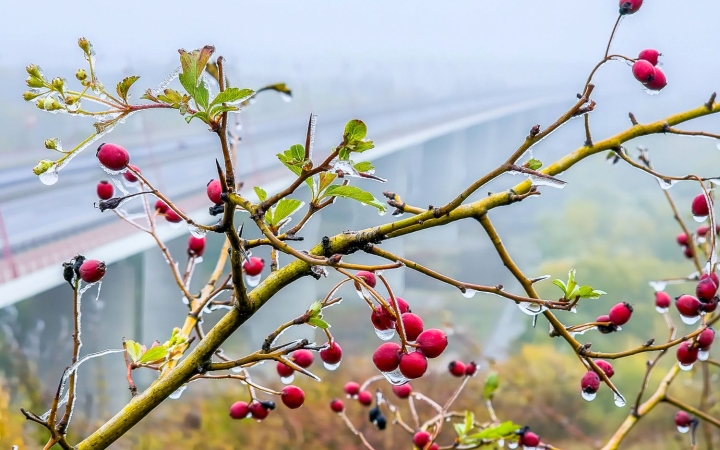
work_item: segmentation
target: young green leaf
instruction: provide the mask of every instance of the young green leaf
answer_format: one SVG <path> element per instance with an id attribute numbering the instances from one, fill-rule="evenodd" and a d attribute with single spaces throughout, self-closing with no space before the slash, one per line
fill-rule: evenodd
<path id="1" fill-rule="evenodd" d="M 277 204 L 274 208 L 273 214 L 272 221 L 271 225 L 276 225 L 280 224 L 283 220 L 291 215 L 296 212 L 299 208 L 303 206 L 304 202 L 296 199 L 282 198 Z"/>
<path id="2" fill-rule="evenodd" d="M 478 440 L 493 440 L 507 437 L 513 434 L 522 427 L 510 421 L 507 421 L 500 424 L 486 428 L 480 432 L 466 437 L 467 439 Z"/>
<path id="3" fill-rule="evenodd" d="M 240 101 L 245 99 L 249 97 L 254 94 L 254 91 L 250 89 L 243 89 L 231 87 L 226 89 L 225 91 L 219 93 L 212 102 L 210 106 L 218 105 L 224 103 L 231 103 Z"/>
<path id="4" fill-rule="evenodd" d="M 465 415 L 464 426 L 464 434 L 467 435 L 474 427 L 475 418 L 474 413 L 470 411 L 466 411 Z"/>
<path id="5" fill-rule="evenodd" d="M 117 84 L 116 89 L 118 94 L 123 100 L 127 105 L 127 98 L 128 92 L 132 84 L 140 78 L 139 76 L 131 76 L 125 78 Z"/>
<path id="6" fill-rule="evenodd" d="M 539 160 L 533 158 L 528 161 L 524 164 L 524 166 L 532 170 L 537 170 L 541 168 L 543 163 Z"/>
<path id="7" fill-rule="evenodd" d="M 304 160 L 305 155 L 305 151 L 303 146 L 299 144 L 294 144 L 289 149 L 291 153 L 293 160 L 299 162 L 303 162 Z"/>
<path id="8" fill-rule="evenodd" d="M 357 172 L 369 172 L 375 169 L 372 163 L 368 161 L 364 161 L 354 164 L 353 167 Z"/>
<path id="9" fill-rule="evenodd" d="M 495 392 L 499 386 L 499 377 L 497 373 L 493 372 L 487 375 L 488 376 L 485 382 L 483 390 L 483 395 L 487 400 L 492 400 Z"/>
<path id="10" fill-rule="evenodd" d="M 128 355 L 133 362 L 137 362 L 140 358 L 142 353 L 142 346 L 138 343 L 132 340 L 126 340 L 126 350 Z"/>
<path id="11" fill-rule="evenodd" d="M 322 310 L 322 302 L 318 301 L 316 301 L 311 304 L 309 310 L 312 316 L 317 316 Z"/>
<path id="12" fill-rule="evenodd" d="M 463 424 L 458 423 L 454 423 L 453 425 L 456 433 L 460 439 L 464 438 L 466 434 Z"/>
<path id="13" fill-rule="evenodd" d="M 556 279 L 552 281 L 553 284 L 557 286 L 562 290 L 564 295 L 568 294 L 567 293 L 567 288 L 566 283 L 559 279 Z"/>
<path id="14" fill-rule="evenodd" d="M 567 288 L 566 290 L 567 296 L 566 298 L 570 298 L 574 297 L 573 293 L 577 284 L 575 279 L 576 271 L 575 269 L 571 269 L 568 273 L 568 277 Z"/>
<path id="15" fill-rule="evenodd" d="M 206 85 L 201 81 L 197 86 L 195 90 L 195 95 L 194 97 L 198 104 L 200 106 L 204 109 L 208 109 L 209 99 L 209 92 Z"/>
<path id="16" fill-rule="evenodd" d="M 143 354 L 137 362 L 140 364 L 148 364 L 158 362 L 165 359 L 167 353 L 167 349 L 163 346 L 157 346 L 150 349 Z"/>
<path id="17" fill-rule="evenodd" d="M 255 192 L 258 197 L 259 201 L 262 202 L 266 200 L 267 199 L 267 195 L 266 191 L 261 188 L 256 186 L 254 189 Z"/>
<path id="18" fill-rule="evenodd" d="M 345 127 L 344 134 L 344 143 L 350 143 L 364 139 L 367 133 L 367 128 L 365 124 L 361 120 L 357 119 L 353 119 L 348 122 Z"/>
<path id="19" fill-rule="evenodd" d="M 322 319 L 318 317 L 312 317 L 308 320 L 308 324 L 321 329 L 326 329 L 330 327 L 330 326 L 327 322 Z"/>
<path id="20" fill-rule="evenodd" d="M 318 187 L 319 192 L 323 192 L 327 187 L 331 185 L 333 181 L 337 178 L 337 174 L 333 172 L 321 172 L 319 176 L 319 189 Z"/>
<path id="21" fill-rule="evenodd" d="M 192 119 L 197 118 L 203 121 L 203 122 L 208 123 L 209 121 L 209 117 L 207 113 L 202 111 L 199 111 L 194 114 L 189 116 L 185 117 L 186 122 L 189 123 Z"/>
<path id="22" fill-rule="evenodd" d="M 375 198 L 372 194 L 357 187 L 353 186 L 331 185 L 325 191 L 324 195 L 329 197 L 333 196 L 352 199 L 356 200 L 364 204 L 372 206 L 381 211 L 386 211 L 386 205 Z"/>

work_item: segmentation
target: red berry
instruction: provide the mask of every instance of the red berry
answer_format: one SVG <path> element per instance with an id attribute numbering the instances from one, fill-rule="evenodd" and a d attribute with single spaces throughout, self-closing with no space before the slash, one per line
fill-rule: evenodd
<path id="1" fill-rule="evenodd" d="M 431 438 L 431 434 L 426 431 L 418 431 L 413 437 L 413 444 L 417 446 L 418 447 L 423 448 L 430 442 Z"/>
<path id="2" fill-rule="evenodd" d="M 173 210 L 168 208 L 164 215 L 167 221 L 173 223 L 178 223 L 182 221 L 183 219 Z"/>
<path id="3" fill-rule="evenodd" d="M 357 398 L 360 404 L 365 405 L 363 406 L 368 406 L 372 404 L 372 394 L 368 391 L 362 391 L 358 393 Z"/>
<path id="4" fill-rule="evenodd" d="M 403 326 L 405 331 L 405 335 L 408 341 L 415 341 L 423 330 L 423 323 L 422 319 L 418 316 L 412 313 L 403 313 L 401 317 L 402 318 Z M 399 323 L 396 326 L 398 333 L 400 332 Z"/>
<path id="5" fill-rule="evenodd" d="M 465 364 L 460 361 L 453 361 L 449 363 L 448 368 L 449 372 L 453 375 L 457 377 L 462 377 L 466 375 L 466 368 Z"/>
<path id="6" fill-rule="evenodd" d="M 720 285 L 720 279 L 717 274 L 718 273 L 712 272 L 710 274 L 706 273 L 704 273 L 700 276 L 700 280 L 707 279 L 705 278 L 710 278 L 716 285 Z"/>
<path id="7" fill-rule="evenodd" d="M 687 247 L 684 247 L 684 255 L 687 257 L 685 258 L 691 259 L 693 258 L 694 252 L 693 248 L 689 246 L 685 246 Z"/>
<path id="8" fill-rule="evenodd" d="M 330 404 L 330 406 L 331 410 L 337 413 L 343 412 L 345 408 L 344 404 L 341 400 L 337 399 L 333 399 Z"/>
<path id="9" fill-rule="evenodd" d="M 205 237 L 200 237 L 190 236 L 188 243 L 188 249 L 190 253 L 194 255 L 199 257 L 203 255 L 205 249 L 205 245 L 206 241 Z"/>
<path id="10" fill-rule="evenodd" d="M 671 303 L 671 299 L 669 295 L 665 292 L 656 292 L 655 295 L 655 301 L 656 307 L 661 308 L 667 308 L 669 307 Z"/>
<path id="11" fill-rule="evenodd" d="M 402 314 L 406 313 L 411 312 L 409 306 L 408 302 L 403 299 L 399 297 L 395 297 L 395 298 L 397 302 L 400 313 Z M 388 299 L 388 303 L 390 303 L 390 299 Z"/>
<path id="12" fill-rule="evenodd" d="M 638 59 L 645 60 L 649 62 L 654 66 L 656 66 L 658 62 L 658 58 L 661 54 L 657 50 L 651 49 L 645 49 L 640 52 Z"/>
<path id="13" fill-rule="evenodd" d="M 667 84 L 665 75 L 659 67 L 654 67 L 652 77 L 652 79 L 644 84 L 648 89 L 658 91 L 663 89 Z"/>
<path id="14" fill-rule="evenodd" d="M 169 209 L 168 205 L 162 200 L 158 199 L 155 204 L 155 209 L 161 214 L 165 214 Z"/>
<path id="15" fill-rule="evenodd" d="M 241 419 L 246 418 L 250 411 L 246 402 L 242 401 L 239 401 L 231 405 L 230 410 L 230 416 L 234 419 Z"/>
<path id="16" fill-rule="evenodd" d="M 681 410 L 677 412 L 674 419 L 675 421 L 676 426 L 681 427 L 688 427 L 692 424 L 693 418 L 691 415 L 686 412 Z"/>
<path id="17" fill-rule="evenodd" d="M 356 275 L 357 277 L 362 279 L 366 284 L 372 288 L 376 287 L 377 280 L 375 275 L 373 272 L 365 271 L 359 271 Z"/>
<path id="18" fill-rule="evenodd" d="M 406 383 L 402 385 L 394 385 L 393 384 L 392 389 L 395 395 L 399 398 L 404 399 L 409 397 L 412 392 L 412 388 L 410 384 L 411 383 Z"/>
<path id="19" fill-rule="evenodd" d="M 701 350 L 708 350 L 712 344 L 715 336 L 715 331 L 711 328 L 707 328 L 701 332 L 698 336 L 697 340 L 698 346 Z"/>
<path id="20" fill-rule="evenodd" d="M 678 311 L 682 316 L 689 317 L 695 317 L 699 315 L 701 306 L 701 302 L 697 298 L 690 295 L 682 295 L 676 299 L 676 307 Z"/>
<path id="21" fill-rule="evenodd" d="M 585 373 L 581 380 L 581 388 L 583 392 L 590 394 L 596 393 L 600 386 L 600 378 L 598 374 L 591 370 Z"/>
<path id="22" fill-rule="evenodd" d="M 616 305 L 611 308 L 608 315 L 611 323 L 617 327 L 626 324 L 630 320 L 633 310 L 632 306 L 626 302 L 616 304 Z"/>
<path id="23" fill-rule="evenodd" d="M 717 284 L 709 277 L 706 277 L 700 280 L 696 288 L 696 295 L 699 300 L 703 302 L 708 302 L 714 297 L 717 292 L 718 288 Z"/>
<path id="24" fill-rule="evenodd" d="M 299 366 L 303 368 L 307 368 L 311 366 L 314 360 L 314 355 L 312 351 L 305 349 L 300 349 L 295 351 L 291 355 L 291 359 Z"/>
<path id="25" fill-rule="evenodd" d="M 358 395 L 360 391 L 360 386 L 358 383 L 354 382 L 349 382 L 345 384 L 344 389 L 347 395 L 352 396 Z"/>
<path id="26" fill-rule="evenodd" d="M 601 323 L 608 323 L 608 325 L 598 325 L 598 331 L 603 334 L 611 333 L 617 331 L 617 327 L 613 324 L 611 322 L 609 315 L 600 315 L 596 320 L 596 322 Z"/>
<path id="27" fill-rule="evenodd" d="M 390 329 L 394 327 L 394 322 L 392 318 L 385 309 L 381 305 L 377 305 L 373 310 L 371 314 L 371 321 L 376 329 L 381 331 Z"/>
<path id="28" fill-rule="evenodd" d="M 710 228 L 709 226 L 705 225 L 700 225 L 696 231 L 696 235 L 704 237 L 708 232 Z"/>
<path id="29" fill-rule="evenodd" d="M 129 162 L 129 154 L 124 148 L 118 145 L 110 143 L 103 143 L 98 148 L 96 155 L 100 163 L 101 164 L 108 169 L 114 171 L 119 171 L 125 169 Z"/>
<path id="30" fill-rule="evenodd" d="M 474 376 L 476 373 L 477 369 L 477 365 L 475 362 L 471 362 L 467 364 L 466 365 L 466 375 L 469 376 Z"/>
<path id="31" fill-rule="evenodd" d="M 248 407 L 250 413 L 251 413 L 252 417 L 259 421 L 265 419 L 269 414 L 269 409 L 265 408 L 266 407 L 257 401 L 253 401 Z"/>
<path id="32" fill-rule="evenodd" d="M 688 235 L 684 233 L 680 233 L 682 234 L 677 235 L 676 240 L 679 245 L 683 246 L 687 246 L 688 244 Z"/>
<path id="33" fill-rule="evenodd" d="M 643 3 L 643 0 L 619 0 L 619 13 L 622 15 L 633 14 L 639 10 Z"/>
<path id="34" fill-rule="evenodd" d="M 214 204 L 218 205 L 222 204 L 221 196 L 222 192 L 222 187 L 220 181 L 215 179 L 210 181 L 207 185 L 206 192 L 208 197 Z"/>
<path id="35" fill-rule="evenodd" d="M 329 365 L 333 365 L 337 364 L 341 361 L 342 357 L 342 350 L 340 346 L 336 342 L 332 342 L 328 347 L 320 351 L 320 356 L 323 362 Z"/>
<path id="36" fill-rule="evenodd" d="M 123 175 L 126 181 L 133 183 L 138 181 L 138 179 L 133 173 L 128 170 Z M 139 168 L 137 166 L 129 164 L 128 168 L 133 170 L 134 171 L 139 173 L 141 172 Z"/>
<path id="37" fill-rule="evenodd" d="M 103 261 L 95 260 L 85 260 L 82 264 L 79 269 L 79 275 L 82 280 L 87 283 L 93 283 L 99 281 L 104 275 L 106 270 L 106 266 Z"/>
<path id="38" fill-rule="evenodd" d="M 654 72 L 654 66 L 650 62 L 643 60 L 638 60 L 633 64 L 632 68 L 632 72 L 635 78 L 639 81 L 644 84 L 652 80 Z"/>
<path id="39" fill-rule="evenodd" d="M 397 369 L 399 364 L 401 347 L 397 343 L 391 342 L 386 342 L 388 343 L 381 344 L 375 351 L 372 358 L 374 365 L 382 372 L 391 372 L 396 369 Z"/>
<path id="40" fill-rule="evenodd" d="M 421 377 L 426 372 L 428 364 L 426 356 L 420 351 L 417 351 L 406 354 L 404 354 L 400 357 L 399 368 L 402 375 L 409 379 L 415 379 Z"/>
<path id="41" fill-rule="evenodd" d="M 283 403 L 286 406 L 291 409 L 296 409 L 300 407 L 304 403 L 305 397 L 303 390 L 296 386 L 288 385 L 283 388 L 281 392 L 281 399 Z"/>
<path id="42" fill-rule="evenodd" d="M 524 446 L 533 448 L 538 446 L 540 443 L 540 439 L 537 434 L 530 431 L 525 431 L 527 432 L 523 433 L 520 439 L 520 443 Z"/>
<path id="43" fill-rule="evenodd" d="M 437 443 L 433 443 L 428 449 L 429 450 L 439 450 L 439 447 Z"/>
<path id="44" fill-rule="evenodd" d="M 428 358 L 434 358 L 440 355 L 444 351 L 448 344 L 447 336 L 442 330 L 436 329 L 428 329 L 421 333 L 416 340 L 416 342 L 424 355 Z"/>
<path id="45" fill-rule="evenodd" d="M 709 206 L 706 198 L 704 194 L 698 194 L 693 200 L 691 206 L 691 211 L 694 216 L 701 217 L 705 217 L 709 215 Z"/>
<path id="46" fill-rule="evenodd" d="M 113 185 L 105 180 L 103 180 L 98 183 L 97 188 L 97 194 L 100 199 L 105 200 L 112 198 L 114 191 Z"/>
<path id="47" fill-rule="evenodd" d="M 714 312 L 717 308 L 718 304 L 718 300 L 719 300 L 717 296 L 714 296 L 709 302 L 703 303 L 701 305 L 701 311 L 707 313 Z"/>
<path id="48" fill-rule="evenodd" d="M 678 347 L 676 355 L 679 362 L 684 365 L 690 365 L 697 361 L 699 349 L 691 345 L 694 344 L 690 341 L 685 342 L 681 343 Z"/>
<path id="49" fill-rule="evenodd" d="M 595 362 L 598 367 L 603 371 L 608 378 L 612 378 L 614 374 L 614 370 L 611 364 L 608 362 L 604 360 L 596 360 Z"/>
<path id="50" fill-rule="evenodd" d="M 287 378 L 293 375 L 294 373 L 294 369 L 285 364 L 281 362 L 277 362 L 276 369 L 277 372 L 279 376 L 283 378 Z"/>
<path id="51" fill-rule="evenodd" d="M 255 276 L 259 275 L 262 271 L 264 267 L 264 262 L 261 258 L 255 257 L 250 257 L 243 262 L 243 268 L 246 274 L 250 276 Z"/>

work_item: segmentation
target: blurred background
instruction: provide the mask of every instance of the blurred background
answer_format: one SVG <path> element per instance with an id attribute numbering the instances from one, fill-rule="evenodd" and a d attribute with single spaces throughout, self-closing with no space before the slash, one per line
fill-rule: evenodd
<path id="1" fill-rule="evenodd" d="M 21 416 L 19 406 L 40 414 L 47 410 L 71 351 L 72 297 L 61 276 L 61 263 L 80 253 L 110 264 L 97 302 L 94 288 L 86 294 L 83 310 L 84 353 L 120 347 L 122 337 L 146 343 L 165 340 L 187 313 L 162 255 L 149 238 L 111 214 L 94 208 L 96 182 L 106 177 L 89 148 L 61 171 L 57 185 L 45 187 L 30 170 L 39 159 L 54 158 L 42 143 L 56 136 L 69 149 L 92 133 L 92 120 L 44 113 L 22 99 L 27 63 L 39 64 L 47 76 L 73 80 L 76 69 L 86 66 L 76 40 L 83 35 L 95 45 L 98 74 L 107 87 L 130 75 L 142 75 L 131 91 L 135 100 L 179 65 L 177 48 L 195 49 L 211 43 L 227 59 L 229 76 L 235 86 L 254 88 L 284 81 L 292 90 L 292 101 L 269 91 L 242 112 L 238 169 L 247 188 L 277 189 L 289 180 L 274 155 L 305 139 L 308 114 L 318 114 L 315 154 L 324 154 L 341 139 L 346 120 L 363 119 L 378 149 L 367 154 L 387 184 L 365 180 L 355 183 L 380 198 L 389 189 L 416 206 L 442 205 L 513 152 L 536 123 L 545 128 L 574 103 L 592 67 L 602 58 L 617 12 L 616 1 L 396 2 L 216 2 L 211 5 L 173 1 L 125 1 L 120 5 L 71 3 L 58 8 L 55 2 L 39 1 L 0 6 L 2 18 L 0 60 L 0 403 L 0 446 L 38 449 L 44 435 Z M 489 213 L 505 244 L 526 275 L 564 278 L 575 267 L 579 281 L 609 293 L 601 299 L 582 302 L 577 313 L 557 313 L 565 325 L 589 322 L 621 300 L 633 303 L 637 313 L 621 333 L 602 335 L 593 330 L 581 337 L 599 351 L 623 350 L 668 335 L 664 320 L 655 311 L 649 280 L 685 276 L 695 270 L 674 241 L 679 228 L 655 179 L 622 163 L 611 165 L 599 154 L 559 176 L 568 183 L 564 190 L 542 187 L 541 196 Z M 447 375 L 446 365 L 454 359 L 478 361 L 482 368 L 456 405 L 488 420 L 482 397 L 482 383 L 489 370 L 500 372 L 501 386 L 495 403 L 500 417 L 530 426 L 549 442 L 564 449 L 593 448 L 609 437 L 629 412 L 640 385 L 649 354 L 616 361 L 614 381 L 629 401 L 625 408 L 616 408 L 606 387 L 591 404 L 581 398 L 578 386 L 584 369 L 566 345 L 549 337 L 543 317 L 533 328 L 531 318 L 502 298 L 479 294 L 467 299 L 454 289 L 404 268 L 387 273 L 394 288 L 430 326 L 450 331 L 450 350 L 430 365 L 429 374 L 412 387 L 443 402 L 460 381 Z M 337 372 L 314 367 L 323 383 L 297 377 L 309 400 L 301 413 L 278 409 L 263 423 L 230 421 L 226 409 L 236 400 L 248 400 L 245 388 L 231 381 L 193 383 L 178 400 L 168 400 L 112 449 L 363 448 L 326 406 L 348 380 L 361 381 L 377 373 L 369 358 L 378 343 L 363 303 L 348 286 L 343 303 L 325 314 L 346 356 Z M 647 95 L 623 62 L 608 63 L 594 77 L 597 106 L 590 118 L 595 141 L 630 127 L 629 110 L 643 123 L 703 104 L 716 88 L 720 62 L 712 50 L 720 39 L 718 2 L 704 0 L 688 5 L 668 0 L 647 0 L 641 11 L 622 20 L 610 52 L 635 57 L 644 48 L 658 48 L 669 85 L 658 95 Z M 103 139 L 124 145 L 145 175 L 196 219 L 211 224 L 204 184 L 215 176 L 214 159 L 221 154 L 213 135 L 196 121 L 189 125 L 173 111 L 149 111 L 133 116 Z M 503 266 L 479 224 L 469 220 L 387 242 L 382 247 L 463 281 L 521 290 Z M 97 428 L 129 401 L 122 356 L 112 355 L 86 362 L 80 371 L 80 398 L 70 437 L 74 443 Z M 255 350 L 276 326 L 301 314 L 340 279 L 334 274 L 320 281 L 305 279 L 279 294 L 226 343 L 225 352 L 238 357 Z M 639 144 L 648 148 L 656 170 L 666 174 L 716 176 L 720 153 L 712 139 L 652 135 L 626 144 L 633 157 Z M 295 248 L 308 249 L 323 236 L 392 221 L 354 202 L 341 200 L 312 219 Z M 689 438 L 674 431 L 672 408 L 662 405 L 633 431 L 623 448 L 688 449 Z M 584 144 L 583 120 L 574 120 L 534 147 L 533 156 L 547 164 Z M 396 426 L 379 433 L 366 419 L 367 410 L 349 400 L 349 417 L 377 448 L 409 448 L 410 436 Z M 699 367 L 678 377 L 672 392 L 697 407 L 703 374 Z M 188 229 L 161 225 L 160 232 L 181 268 L 185 264 Z M 191 292 L 201 289 L 222 243 L 221 236 L 209 236 L 205 262 L 196 269 Z M 670 191 L 688 225 L 694 229 L 689 206 L 698 186 L 680 183 Z M 507 174 L 484 188 L 475 198 L 512 187 L 521 178 Z M 253 369 L 256 381 L 280 388 L 273 364 Z M 324 334 L 307 327 L 285 332 L 283 339 L 308 338 L 323 342 Z M 683 128 L 719 132 L 717 116 L 694 121 Z M 547 280 L 537 285 L 544 299 L 562 295 Z M 654 387 L 674 358 L 668 356 L 650 379 Z M 691 284 L 667 287 L 673 297 L 693 288 Z M 206 330 L 224 313 L 220 309 L 206 318 Z M 681 334 L 693 329 L 673 316 Z M 374 262 L 365 255 L 352 255 L 353 262 Z M 450 426 L 439 442 L 452 443 Z M 153 379 L 137 375 L 141 389 Z M 720 414 L 714 400 L 704 407 Z M 709 376 L 717 387 L 716 367 Z M 266 249 L 254 253 L 269 260 Z M 389 396 L 389 384 L 377 383 Z M 258 235 L 246 226 L 246 237 Z"/>

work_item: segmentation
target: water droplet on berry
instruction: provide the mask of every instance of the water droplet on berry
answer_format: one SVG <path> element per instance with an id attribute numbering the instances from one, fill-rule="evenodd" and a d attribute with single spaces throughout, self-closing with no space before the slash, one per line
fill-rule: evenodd
<path id="1" fill-rule="evenodd" d="M 289 375 L 291 376 L 285 377 L 281 377 L 280 380 L 283 384 L 288 385 L 292 383 L 295 377 L 294 374 Z"/>
<path id="2" fill-rule="evenodd" d="M 477 292 L 476 290 L 468 289 L 466 289 L 465 292 L 462 292 L 463 297 L 468 298 L 473 298 Z"/>
<path id="3" fill-rule="evenodd" d="M 709 359 L 710 353 L 708 350 L 699 350 L 698 355 L 698 360 L 702 361 L 706 361 Z"/>
<path id="4" fill-rule="evenodd" d="M 186 385 L 182 385 L 175 391 L 168 396 L 168 398 L 173 399 L 179 399 L 188 386 Z"/>
<path id="5" fill-rule="evenodd" d="M 693 368 L 693 364 L 686 365 L 679 363 L 678 364 L 680 369 L 684 371 L 688 371 L 692 369 Z"/>
<path id="6" fill-rule="evenodd" d="M 46 171 L 39 175 L 40 181 L 45 185 L 54 185 L 58 180 L 59 176 L 57 170 L 57 165 L 53 165 Z"/>
<path id="7" fill-rule="evenodd" d="M 183 222 L 182 221 L 180 222 L 168 222 L 169 227 L 173 229 L 178 229 L 182 226 Z"/>
<path id="8" fill-rule="evenodd" d="M 677 426 L 677 428 L 678 432 L 684 434 L 688 432 L 689 431 L 689 427 L 687 426 Z"/>
<path id="9" fill-rule="evenodd" d="M 393 385 L 401 385 L 406 384 L 409 380 L 401 373 L 399 369 L 396 369 L 390 372 L 381 372 L 383 376 L 387 379 L 387 381 Z"/>
<path id="10" fill-rule="evenodd" d="M 660 91 L 658 90 L 652 90 L 647 88 L 643 88 L 643 89 L 647 95 L 653 96 L 659 94 Z"/>
<path id="11" fill-rule="evenodd" d="M 657 306 L 655 307 L 656 311 L 662 314 L 668 312 L 669 308 L 665 307 L 665 308 Z"/>
<path id="12" fill-rule="evenodd" d="M 667 282 L 663 281 L 651 281 L 650 283 L 649 281 L 649 286 L 653 288 L 656 292 L 664 291 L 667 285 Z"/>
<path id="13" fill-rule="evenodd" d="M 590 393 L 583 391 L 581 391 L 582 398 L 587 401 L 593 401 L 596 397 L 597 393 L 596 392 Z"/>
<path id="14" fill-rule="evenodd" d="M 257 286 L 260 282 L 262 277 L 262 275 L 258 275 L 252 276 L 246 275 L 245 278 L 246 282 L 249 287 L 253 287 Z"/>
<path id="15" fill-rule="evenodd" d="M 326 362 L 323 362 L 323 366 L 326 367 L 324 368 L 330 371 L 334 371 L 340 366 L 340 362 L 339 362 L 335 364 L 330 364 Z"/>
<path id="16" fill-rule="evenodd" d="M 626 406 L 626 402 L 625 398 L 621 395 L 617 393 L 614 393 L 614 402 L 617 407 L 622 407 Z"/>
<path id="17" fill-rule="evenodd" d="M 389 340 L 393 338 L 395 334 L 395 328 L 391 328 L 386 330 L 381 330 L 375 329 L 376 334 L 381 340 L 385 341 Z"/>
<path id="18" fill-rule="evenodd" d="M 519 309 L 524 313 L 532 316 L 537 315 L 547 310 L 547 308 L 543 306 L 536 303 L 524 302 L 520 302 L 518 305 Z"/>
<path id="19" fill-rule="evenodd" d="M 509 449 L 516 449 L 519 445 L 517 441 L 512 441 L 507 443 L 509 444 L 507 445 Z"/>
<path id="20" fill-rule="evenodd" d="M 197 226 L 192 224 L 188 224 L 188 229 L 191 235 L 197 238 L 202 238 L 203 236 L 204 238 L 207 233 L 207 231 Z"/>
<path id="21" fill-rule="evenodd" d="M 692 317 L 684 316 L 685 315 L 680 315 L 682 322 L 686 324 L 691 325 L 696 323 L 701 319 L 700 315 Z"/>
<path id="22" fill-rule="evenodd" d="M 693 215 L 693 219 L 697 222 L 701 223 L 706 221 L 708 217 L 707 215 L 703 216 L 701 216 Z"/>

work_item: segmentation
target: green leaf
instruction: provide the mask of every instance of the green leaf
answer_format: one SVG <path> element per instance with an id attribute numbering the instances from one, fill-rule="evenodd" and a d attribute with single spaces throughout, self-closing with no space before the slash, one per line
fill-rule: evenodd
<path id="1" fill-rule="evenodd" d="M 210 122 L 209 121 L 209 117 L 207 113 L 202 111 L 199 111 L 192 115 L 188 116 L 185 117 L 186 122 L 189 123 L 192 119 L 197 118 L 201 120 L 206 123 Z"/>
<path id="2" fill-rule="evenodd" d="M 327 187 L 331 185 L 333 181 L 337 178 L 337 174 L 333 172 L 321 172 L 319 176 L 319 192 L 323 192 Z"/>
<path id="3" fill-rule="evenodd" d="M 206 85 L 201 81 L 197 86 L 195 91 L 195 95 L 194 97 L 198 104 L 204 109 L 208 109 L 209 96 L 209 92 Z"/>
<path id="4" fill-rule="evenodd" d="M 282 198 L 277 204 L 274 209 L 273 214 L 273 220 L 272 225 L 276 225 L 280 224 L 283 220 L 291 215 L 297 211 L 304 204 L 301 200 L 286 198 Z"/>
<path id="5" fill-rule="evenodd" d="M 576 269 L 571 269 L 568 273 L 568 280 L 566 293 L 568 294 L 567 298 L 569 298 L 574 297 L 573 292 L 574 291 L 577 284 L 575 280 L 576 273 Z"/>
<path id="6" fill-rule="evenodd" d="M 372 206 L 381 211 L 385 211 L 387 206 L 383 203 L 377 200 L 372 194 L 357 187 L 353 186 L 331 185 L 326 190 L 324 196 L 332 196 L 353 199 L 358 201 L 364 204 Z"/>
<path id="7" fill-rule="evenodd" d="M 125 78 L 117 84 L 116 89 L 118 94 L 123 100 L 127 105 L 127 98 L 128 92 L 132 84 L 140 78 L 139 76 L 131 76 Z"/>
<path id="8" fill-rule="evenodd" d="M 587 298 L 593 295 L 593 289 L 592 287 L 587 285 L 583 285 L 576 289 L 575 295 L 580 297 L 583 298 Z"/>
<path id="9" fill-rule="evenodd" d="M 312 317 L 308 320 L 308 324 L 309 324 L 318 328 L 325 329 L 329 328 L 330 327 L 329 323 L 318 317 Z"/>
<path id="10" fill-rule="evenodd" d="M 489 427 L 478 433 L 468 436 L 467 439 L 480 440 L 494 440 L 510 436 L 516 431 L 522 427 L 509 420 L 498 425 Z"/>
<path id="11" fill-rule="evenodd" d="M 206 67 L 207 63 L 214 52 L 215 48 L 212 46 L 206 46 L 201 49 L 195 50 L 191 52 L 181 49 L 179 49 L 182 73 L 179 76 L 179 80 L 190 96 L 198 100 L 196 96 L 196 92 L 200 78 Z M 204 104 L 207 106 L 207 102 Z"/>
<path id="12" fill-rule="evenodd" d="M 567 288 L 566 283 L 559 279 L 555 279 L 552 283 L 557 286 L 562 290 L 564 294 L 567 294 Z"/>
<path id="13" fill-rule="evenodd" d="M 464 430 L 463 424 L 458 423 L 454 423 L 453 425 L 456 433 L 457 434 L 459 438 L 463 438 L 466 434 Z"/>
<path id="14" fill-rule="evenodd" d="M 164 359 L 168 353 L 166 348 L 163 346 L 157 346 L 152 348 L 145 352 L 137 362 L 141 364 L 146 364 L 156 362 Z"/>
<path id="15" fill-rule="evenodd" d="M 602 295 L 607 295 L 607 292 L 600 290 L 596 290 L 598 289 L 594 290 L 593 291 L 593 297 L 589 297 L 592 298 L 598 298 Z M 595 297 L 596 296 L 598 297 Z"/>
<path id="16" fill-rule="evenodd" d="M 354 145 L 355 146 L 351 149 L 358 154 L 371 149 L 375 147 L 373 141 L 361 141 Z"/>
<path id="17" fill-rule="evenodd" d="M 216 117 L 220 114 L 227 111 L 227 112 L 234 111 L 239 111 L 239 108 L 235 106 L 227 105 L 219 104 L 221 105 L 216 105 L 211 107 L 209 113 L 210 117 Z"/>
<path id="18" fill-rule="evenodd" d="M 365 162 L 360 162 L 353 165 L 354 169 L 358 172 L 369 172 L 375 169 L 372 163 L 368 161 L 363 161 Z"/>
<path id="19" fill-rule="evenodd" d="M 293 160 L 299 162 L 303 162 L 305 157 L 305 150 L 303 146 L 299 144 L 296 144 L 291 146 L 289 150 L 290 150 Z"/>
<path id="20" fill-rule="evenodd" d="M 126 350 L 128 355 L 133 362 L 137 362 L 140 358 L 142 353 L 142 348 L 140 344 L 136 342 L 131 340 L 126 340 Z"/>
<path id="21" fill-rule="evenodd" d="M 158 99 L 163 102 L 169 104 L 177 105 L 183 101 L 183 95 L 177 91 L 172 89 L 165 89 L 163 94 L 158 95 Z"/>
<path id="22" fill-rule="evenodd" d="M 267 194 L 266 191 L 261 188 L 256 186 L 255 188 L 254 186 L 254 190 L 260 202 L 264 202 L 267 198 Z"/>
<path id="23" fill-rule="evenodd" d="M 214 98 L 210 106 L 212 106 L 224 103 L 230 103 L 235 102 L 246 99 L 248 97 L 254 94 L 254 91 L 250 89 L 243 89 L 231 87 L 220 93 Z"/>
<path id="24" fill-rule="evenodd" d="M 470 411 L 466 411 L 465 415 L 464 426 L 464 434 L 467 435 L 474 427 L 475 418 L 474 413 Z"/>
<path id="25" fill-rule="evenodd" d="M 525 167 L 526 167 L 532 170 L 536 170 L 540 169 L 543 165 L 541 161 L 533 158 L 534 159 L 531 159 L 525 163 Z"/>
<path id="26" fill-rule="evenodd" d="M 348 122 L 345 127 L 344 134 L 344 143 L 350 143 L 356 141 L 363 140 L 367 133 L 367 128 L 365 124 L 361 120 L 357 119 L 353 119 Z"/>
<path id="27" fill-rule="evenodd" d="M 318 301 L 316 301 L 311 304 L 309 310 L 313 316 L 317 315 L 321 312 L 322 308 L 322 302 Z"/>
<path id="28" fill-rule="evenodd" d="M 499 386 L 499 377 L 497 373 L 493 372 L 487 375 L 488 376 L 485 382 L 483 390 L 483 395 L 487 400 L 492 400 L 495 392 Z"/>

